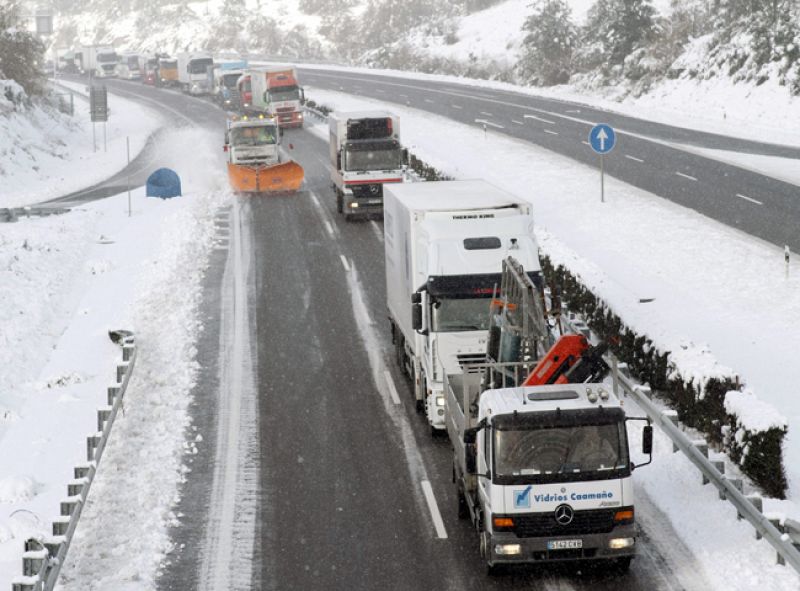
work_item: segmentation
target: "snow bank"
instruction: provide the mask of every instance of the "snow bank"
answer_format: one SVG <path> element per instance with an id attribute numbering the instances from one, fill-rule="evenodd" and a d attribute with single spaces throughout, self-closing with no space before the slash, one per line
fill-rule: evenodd
<path id="1" fill-rule="evenodd" d="M 730 414 L 736 416 L 740 424 L 745 430 L 753 432 L 761 432 L 773 429 L 783 429 L 787 427 L 787 419 L 777 412 L 774 407 L 760 400 L 749 390 L 743 391 L 731 391 L 726 394 L 724 403 L 726 411 Z"/>
<path id="2" fill-rule="evenodd" d="M 36 103 L 29 107 L 3 108 L 11 102 L 0 99 L 0 181 L 4 189 L 0 193 L 0 207 L 17 207 L 39 202 L 85 188 L 108 178 L 126 166 L 127 160 L 126 138 L 130 138 L 132 160 L 141 151 L 150 135 L 163 124 L 162 119 L 152 111 L 136 103 L 111 94 L 109 98 L 110 117 L 107 126 L 108 151 L 104 151 L 103 124 L 97 124 L 97 153 L 93 149 L 92 128 L 88 114 L 88 103 L 83 96 L 84 85 L 63 83 L 60 93 L 72 93 L 75 107 L 75 116 L 69 116 L 52 107 Z"/>

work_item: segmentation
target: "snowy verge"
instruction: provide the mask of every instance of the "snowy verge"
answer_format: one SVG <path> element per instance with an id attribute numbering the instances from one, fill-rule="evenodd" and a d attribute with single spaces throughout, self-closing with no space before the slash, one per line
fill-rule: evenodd
<path id="1" fill-rule="evenodd" d="M 54 198 L 92 186 L 112 176 L 127 166 L 127 138 L 130 138 L 131 161 L 140 153 L 149 137 L 166 122 L 153 111 L 137 103 L 109 93 L 110 114 L 106 129 L 107 147 L 104 143 L 104 124 L 96 124 L 97 152 L 93 151 L 92 124 L 89 119 L 88 102 L 84 97 L 85 85 L 59 81 L 58 94 L 73 93 L 75 114 L 71 117 L 51 107 L 35 106 L 0 111 L 0 153 L 3 157 L 0 167 L 0 181 L 3 185 L 0 207 L 18 207 Z"/>
<path id="2" fill-rule="evenodd" d="M 767 500 L 766 509 L 800 516 L 800 439 L 794 434 L 800 424 L 800 405 L 793 393 L 793 352 L 800 343 L 794 324 L 800 320 L 800 300 L 791 296 L 800 286 L 800 264 L 793 263 L 789 280 L 784 279 L 782 251 L 646 192 L 612 179 L 607 186 L 608 203 L 600 204 L 597 171 L 524 142 L 491 133 L 486 139 L 482 130 L 412 109 L 356 98 L 345 94 L 307 87 L 307 95 L 321 104 L 344 110 L 388 108 L 403 119 L 403 143 L 428 163 L 458 178 L 483 178 L 533 202 L 538 236 L 543 251 L 569 267 L 639 333 L 648 335 L 663 351 L 682 351 L 685 373 L 700 380 L 736 369 L 763 401 L 778 409 L 791 428 L 786 447 L 786 465 L 790 480 L 790 501 Z M 652 497 L 660 507 L 677 490 L 656 487 Z M 676 509 L 672 517 L 678 530 L 685 515 Z M 713 569 L 712 554 L 703 563 Z M 716 526 L 711 522 L 703 522 L 711 532 Z M 322 137 L 323 129 L 310 128 Z M 775 341 L 787 345 L 776 350 Z"/>
<path id="3" fill-rule="evenodd" d="M 96 588 L 87 582 L 96 579 L 102 588 L 122 589 L 126 581 L 152 581 L 168 542 L 167 527 L 180 480 L 188 420 L 186 409 L 196 370 L 195 343 L 201 324 L 196 314 L 207 255 L 213 245 L 213 216 L 218 207 L 227 203 L 224 171 L 212 138 L 206 131 L 178 131 L 171 139 L 175 148 L 188 143 L 196 148 L 177 170 L 182 177 L 185 197 L 165 201 L 144 197 L 142 189 L 134 192 L 133 215 L 128 218 L 126 194 L 92 203 L 65 216 L 27 220 L 0 226 L 0 236 L 14 235 L 0 245 L 0 256 L 10 249 L 18 263 L 2 282 L 11 289 L 36 285 L 49 292 L 50 298 L 30 295 L 22 314 L 9 318 L 9 329 L 22 336 L 28 327 L 35 329 L 51 301 L 72 303 L 58 307 L 49 319 L 64 328 L 40 337 L 34 349 L 21 338 L 12 346 L 0 348 L 7 355 L 10 368 L 30 357 L 44 356 L 44 368 L 29 382 L 22 373 L 0 390 L 0 406 L 12 406 L 11 419 L 0 424 L 0 573 L 0 588 L 10 588 L 13 575 L 19 575 L 24 540 L 30 535 L 47 534 L 72 477 L 72 466 L 86 462 L 86 436 L 96 431 L 96 409 L 106 404 L 106 386 L 113 378 L 118 349 L 108 338 L 107 329 L 125 327 L 136 331 L 139 350 L 136 369 L 126 397 L 124 415 L 118 416 L 61 576 L 69 580 L 82 576 L 75 588 Z M 112 566 L 91 556 L 98 550 L 105 560 L 120 561 Z M 101 572 L 118 578 L 104 587 Z M 135 544 L 139 551 L 131 560 L 130 544 Z M 129 538 L 125 555 L 122 538 Z"/>

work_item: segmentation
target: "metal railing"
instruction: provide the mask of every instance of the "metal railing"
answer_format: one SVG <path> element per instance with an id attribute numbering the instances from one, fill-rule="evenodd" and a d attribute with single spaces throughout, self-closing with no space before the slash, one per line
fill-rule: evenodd
<path id="1" fill-rule="evenodd" d="M 67 484 L 67 497 L 60 502 L 60 516 L 52 523 L 52 535 L 27 539 L 22 559 L 23 575 L 15 577 L 12 582 L 12 591 L 52 591 L 56 585 L 61 567 L 64 562 L 104 450 L 109 438 L 114 421 L 123 404 L 123 400 L 136 361 L 137 351 L 134 335 L 126 331 L 117 331 L 113 333 L 122 347 L 122 362 L 116 366 L 116 382 L 108 388 L 108 405 L 97 410 L 97 431 L 87 437 L 87 463 L 74 467 L 74 479 Z"/>
<path id="2" fill-rule="evenodd" d="M 621 390 L 624 396 L 630 396 L 657 426 L 669 437 L 673 444 L 673 453 L 681 451 L 700 472 L 703 484 L 712 484 L 718 491 L 719 499 L 729 501 L 736 510 L 738 519 L 746 519 L 755 529 L 756 539 L 764 539 L 777 551 L 777 564 L 790 565 L 800 574 L 800 524 L 790 519 L 769 518 L 763 514 L 763 500 L 760 495 L 744 495 L 742 479 L 725 476 L 725 462 L 709 460 L 709 444 L 704 440 L 692 439 L 683 431 L 676 412 L 672 410 L 662 410 L 652 401 L 653 393 L 650 387 L 641 385 L 631 378 L 627 371 L 627 364 L 619 362 L 612 354 L 605 354 L 604 358 L 611 368 L 614 392 L 619 398 Z M 572 330 L 585 336 L 596 344 L 597 340 L 586 323 L 575 314 L 566 314 L 563 320 Z"/>

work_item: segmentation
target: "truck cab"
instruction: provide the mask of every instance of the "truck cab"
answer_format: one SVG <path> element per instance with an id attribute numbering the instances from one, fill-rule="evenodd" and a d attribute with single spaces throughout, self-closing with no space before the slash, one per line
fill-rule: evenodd
<path id="1" fill-rule="evenodd" d="M 470 515 L 479 532 L 481 554 L 490 570 L 498 564 L 540 563 L 558 561 L 607 560 L 624 570 L 635 555 L 637 536 L 632 475 L 635 466 L 631 461 L 626 427 L 629 420 L 620 403 L 602 383 L 553 385 L 482 390 L 482 375 L 473 373 L 447 376 L 447 428 L 455 450 L 454 466 L 462 518 Z M 652 450 L 652 429 L 644 428 L 642 446 L 645 454 Z"/>
<path id="2" fill-rule="evenodd" d="M 265 118 L 249 118 L 245 117 L 231 123 L 225 138 L 225 150 L 228 155 L 229 163 L 237 165 L 258 166 L 271 166 L 280 163 L 280 130 L 277 124 L 273 119 Z"/>
<path id="3" fill-rule="evenodd" d="M 210 53 L 198 52 L 196 53 L 184 53 L 178 54 L 178 76 L 182 91 L 195 96 L 209 94 L 211 90 L 208 71 L 214 66 L 214 60 Z"/>
<path id="4" fill-rule="evenodd" d="M 329 115 L 330 154 L 331 162 L 331 179 L 337 199 L 337 211 L 343 214 L 346 220 L 356 216 L 365 216 L 382 213 L 383 207 L 383 195 L 384 185 L 390 183 L 402 183 L 404 178 L 406 154 L 400 143 L 399 117 L 389 113 L 377 112 L 334 112 Z"/>

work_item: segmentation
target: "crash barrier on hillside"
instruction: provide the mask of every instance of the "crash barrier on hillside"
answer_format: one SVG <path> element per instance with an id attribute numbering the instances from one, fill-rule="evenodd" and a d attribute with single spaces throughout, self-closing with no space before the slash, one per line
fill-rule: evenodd
<path id="1" fill-rule="evenodd" d="M 0 222 L 11 223 L 16 222 L 21 218 L 29 218 L 33 216 L 40 217 L 47 217 L 53 215 L 58 215 L 66 213 L 71 210 L 67 208 L 57 207 L 36 207 L 24 206 L 26 207 L 6 208 L 0 208 Z"/>
<path id="2" fill-rule="evenodd" d="M 704 440 L 692 440 L 684 432 L 676 411 L 659 409 L 652 401 L 654 395 L 651 388 L 637 383 L 630 375 L 628 364 L 619 361 L 611 354 L 605 354 L 604 359 L 612 369 L 613 390 L 616 397 L 630 396 L 656 425 L 669 437 L 673 444 L 673 454 L 681 450 L 701 473 L 703 485 L 713 484 L 718 491 L 719 499 L 730 502 L 736 510 L 738 519 L 745 519 L 754 527 L 756 539 L 764 539 L 777 551 L 777 564 L 790 565 L 800 574 L 800 523 L 793 520 L 768 517 L 763 514 L 763 498 L 758 495 L 744 495 L 742 479 L 726 476 L 724 461 L 709 460 L 709 444 Z M 599 341 L 588 326 L 577 314 L 568 313 L 561 318 L 575 333 L 582 334 L 596 345 Z"/>
<path id="3" fill-rule="evenodd" d="M 176 172 L 167 168 L 160 168 L 151 174 L 148 178 L 146 184 L 146 197 L 171 198 L 181 196 L 182 192 L 180 178 Z"/>
<path id="4" fill-rule="evenodd" d="M 67 484 L 67 495 L 60 503 L 60 516 L 52 522 L 52 535 L 25 540 L 22 561 L 23 574 L 14 578 L 12 582 L 12 591 L 52 591 L 56 585 L 61 567 L 64 562 L 104 450 L 107 444 L 115 418 L 123 405 L 123 400 L 135 363 L 137 352 L 134 335 L 128 331 L 109 332 L 110 339 L 122 346 L 122 362 L 116 366 L 116 381 L 107 389 L 108 405 L 97 409 L 97 431 L 87 437 L 87 463 L 74 467 L 74 479 Z"/>

